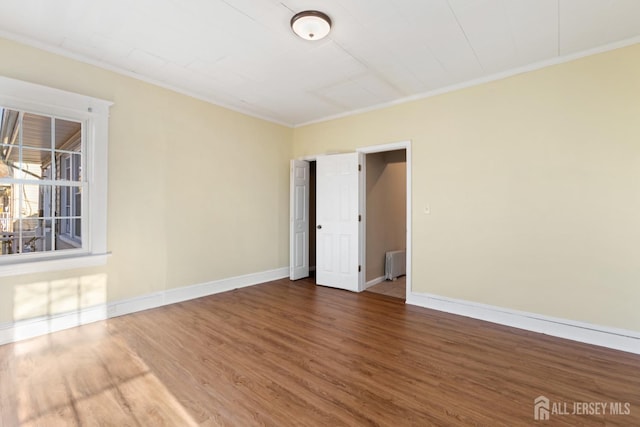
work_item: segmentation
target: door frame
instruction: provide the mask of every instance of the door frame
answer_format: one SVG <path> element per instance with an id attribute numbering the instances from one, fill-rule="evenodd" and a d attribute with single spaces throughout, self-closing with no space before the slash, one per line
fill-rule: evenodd
<path id="1" fill-rule="evenodd" d="M 363 220 L 361 224 L 364 230 L 366 230 L 366 154 L 392 151 L 405 149 L 406 155 L 406 295 L 405 302 L 410 294 L 412 281 L 412 179 L 412 163 L 411 140 L 357 148 L 356 152 L 365 154 L 363 164 L 363 178 L 361 184 L 364 187 L 360 189 L 360 202 L 362 216 Z M 359 291 L 365 291 L 366 281 L 366 254 L 361 253 L 361 258 L 363 274 L 360 276 Z M 366 250 L 366 231 L 360 232 L 360 247 Z"/>
<path id="2" fill-rule="evenodd" d="M 359 200 L 360 207 L 363 220 L 360 224 L 361 230 L 359 240 L 359 245 L 361 249 L 359 254 L 363 273 L 359 275 L 358 291 L 361 292 L 365 290 L 366 284 L 366 256 L 365 252 L 366 248 L 366 154 L 399 150 L 404 149 L 406 153 L 406 234 L 406 300 L 410 295 L 412 287 L 412 159 L 411 140 L 407 140 L 397 142 L 356 148 L 355 151 L 363 155 L 362 169 L 363 177 L 360 181 Z M 316 161 L 318 157 L 326 154 L 317 154 L 300 157 L 296 160 L 312 161 Z"/>

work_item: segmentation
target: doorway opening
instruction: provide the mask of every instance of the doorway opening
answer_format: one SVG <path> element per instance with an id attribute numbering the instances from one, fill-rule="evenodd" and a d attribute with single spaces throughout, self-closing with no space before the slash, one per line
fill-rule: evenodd
<path id="1" fill-rule="evenodd" d="M 397 298 L 406 299 L 406 276 L 407 194 L 406 190 L 407 172 L 406 149 L 399 149 L 366 154 L 365 159 L 365 209 L 366 213 L 365 250 L 365 290 Z"/>
<path id="2" fill-rule="evenodd" d="M 354 153 L 321 155 L 291 161 L 290 279 L 295 280 L 312 276 L 316 284 L 358 292 L 364 291 L 388 279 L 401 279 L 393 284 L 395 288 L 404 286 L 405 292 L 393 296 L 406 298 L 411 288 L 411 141 L 360 148 Z M 387 258 L 389 254 L 402 255 L 394 257 L 393 270 L 389 273 Z M 371 163 L 367 173 L 367 162 Z"/>

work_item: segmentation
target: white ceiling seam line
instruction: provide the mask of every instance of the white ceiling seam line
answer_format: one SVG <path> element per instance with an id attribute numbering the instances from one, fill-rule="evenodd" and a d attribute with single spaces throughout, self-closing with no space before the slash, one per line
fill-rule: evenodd
<path id="1" fill-rule="evenodd" d="M 23 0 L 3 0 L 0 4 L 0 28 L 14 40 L 28 39 L 49 51 L 97 65 L 223 107 L 275 123 L 294 126 L 383 105 L 481 79 L 487 76 L 614 42 L 640 36 L 640 1 L 558 0 L 486 0 L 481 2 L 465 0 L 398 0 L 343 0 L 339 2 L 323 2 L 318 13 L 326 14 L 334 24 L 327 42 L 302 40 L 291 30 L 291 19 L 307 8 L 302 0 L 193 0 L 179 3 L 174 0 L 157 0 L 149 4 L 119 0 L 108 2 L 85 2 L 81 0 L 61 0 L 54 5 L 47 0 L 30 0 L 27 14 Z M 340 102 L 332 106 L 316 99 L 312 94 L 324 92 L 327 97 Z"/>
<path id="2" fill-rule="evenodd" d="M 140 74 L 123 68 L 111 65 L 105 62 L 85 57 L 79 54 L 75 54 L 57 46 L 52 46 L 30 38 L 13 34 L 0 29 L 0 38 L 11 40 L 16 42 L 70 59 L 74 60 L 128 77 L 166 89 L 198 100 L 248 116 L 275 124 L 290 128 L 294 128 L 296 124 L 286 122 L 270 117 L 258 114 L 232 105 L 226 104 L 198 94 L 146 76 Z"/>
<path id="3" fill-rule="evenodd" d="M 296 128 L 324 122 L 391 107 L 456 91 L 503 79 L 533 71 L 573 61 L 582 58 L 634 45 L 640 43 L 640 35 L 635 37 L 601 46 L 587 50 L 537 62 L 520 67 L 496 73 L 476 79 L 463 82 L 449 86 L 406 97 L 401 99 L 356 110 L 294 125 L 293 127 Z"/>
<path id="4" fill-rule="evenodd" d="M 485 67 L 482 62 L 476 50 L 470 40 L 467 32 L 464 27 L 461 23 L 458 16 L 452 6 L 449 0 L 447 0 L 448 7 L 453 15 L 460 30 L 464 36 L 467 44 L 473 53 L 475 58 L 483 73 L 485 73 Z"/>
<path id="5" fill-rule="evenodd" d="M 336 46 L 363 66 L 366 70 L 391 88 L 398 93 L 406 96 L 404 91 L 391 82 L 387 77 L 383 75 L 378 72 L 365 61 L 354 54 L 340 43 L 334 40 L 333 42 Z"/>
<path id="6" fill-rule="evenodd" d="M 227 109 L 259 119 L 290 128 L 297 128 L 386 108 L 467 88 L 555 65 L 561 64 L 585 57 L 629 46 L 640 43 L 640 36 L 612 43 L 587 50 L 557 57 L 503 72 L 498 73 L 478 79 L 427 92 L 372 106 L 301 123 L 289 123 L 260 115 L 234 106 L 229 106 L 156 80 L 148 78 L 137 73 L 84 57 L 54 46 L 51 46 L 24 36 L 17 36 L 0 29 L 0 37 L 11 40 L 71 59 L 142 81 Z"/>

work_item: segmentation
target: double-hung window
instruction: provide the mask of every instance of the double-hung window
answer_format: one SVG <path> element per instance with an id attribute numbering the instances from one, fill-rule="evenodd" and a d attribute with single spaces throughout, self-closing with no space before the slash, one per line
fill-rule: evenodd
<path id="1" fill-rule="evenodd" d="M 71 93 L 0 77 L 0 276 L 102 264 L 106 253 L 106 173 L 108 102 Z"/>

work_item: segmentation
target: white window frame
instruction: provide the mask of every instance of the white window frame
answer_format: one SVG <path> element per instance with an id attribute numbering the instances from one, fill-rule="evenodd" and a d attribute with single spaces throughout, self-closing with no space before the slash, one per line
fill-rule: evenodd
<path id="1" fill-rule="evenodd" d="M 84 164 L 83 173 L 87 188 L 87 200 L 82 203 L 88 209 L 84 217 L 87 225 L 83 226 L 83 249 L 70 255 L 62 251 L 53 251 L 34 255 L 0 258 L 0 277 L 104 265 L 107 258 L 107 193 L 108 119 L 111 102 L 70 92 L 0 76 L 0 106 L 10 109 L 77 120 L 82 123 L 84 143 Z"/>

